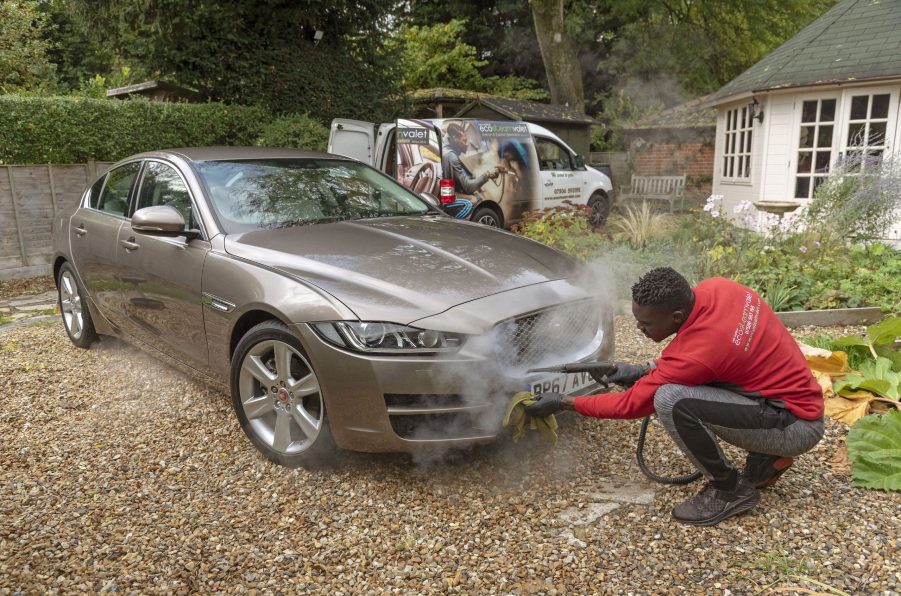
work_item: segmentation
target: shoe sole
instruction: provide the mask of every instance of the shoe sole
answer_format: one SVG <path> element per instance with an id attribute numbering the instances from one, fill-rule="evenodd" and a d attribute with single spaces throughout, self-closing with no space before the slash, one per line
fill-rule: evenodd
<path id="1" fill-rule="evenodd" d="M 756 506 L 759 501 L 760 497 L 759 493 L 755 491 L 755 493 L 745 500 L 735 502 L 726 507 L 722 512 L 711 518 L 700 520 L 694 520 L 680 519 L 674 515 L 673 518 L 682 523 L 690 525 L 701 526 L 708 526 L 715 525 L 728 518 L 742 513 Z"/>
<path id="2" fill-rule="evenodd" d="M 775 474 L 771 477 L 754 485 L 755 488 L 759 489 L 771 486 L 776 483 L 781 476 L 793 463 L 793 458 L 789 457 L 784 457 L 775 461 L 771 466 L 776 470 Z"/>

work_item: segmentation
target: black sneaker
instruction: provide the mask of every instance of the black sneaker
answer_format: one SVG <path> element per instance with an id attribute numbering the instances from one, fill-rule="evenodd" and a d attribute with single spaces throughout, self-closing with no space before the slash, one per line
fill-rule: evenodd
<path id="1" fill-rule="evenodd" d="M 759 489 L 770 486 L 776 482 L 779 478 L 793 463 L 793 458 L 780 456 L 757 453 L 749 453 L 747 457 L 745 467 L 742 473 L 743 477 L 754 487 Z"/>
<path id="2" fill-rule="evenodd" d="M 714 487 L 708 483 L 697 495 L 675 507 L 672 512 L 673 518 L 683 523 L 702 526 L 715 525 L 726 518 L 736 515 L 754 507 L 759 502 L 759 492 L 740 476 L 735 491 L 725 491 Z"/>

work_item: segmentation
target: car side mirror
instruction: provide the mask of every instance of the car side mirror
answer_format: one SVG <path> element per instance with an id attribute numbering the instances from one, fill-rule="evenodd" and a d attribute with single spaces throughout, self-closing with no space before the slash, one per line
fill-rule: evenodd
<path id="1" fill-rule="evenodd" d="M 579 170 L 585 169 L 585 160 L 584 156 L 580 155 L 577 154 L 574 159 L 576 169 L 581 169 Z"/>
<path id="2" fill-rule="evenodd" d="M 134 231 L 145 235 L 170 237 L 183 236 L 190 240 L 200 235 L 199 230 L 186 230 L 183 216 L 177 209 L 168 205 L 160 205 L 139 209 L 132 215 L 131 226 Z"/>

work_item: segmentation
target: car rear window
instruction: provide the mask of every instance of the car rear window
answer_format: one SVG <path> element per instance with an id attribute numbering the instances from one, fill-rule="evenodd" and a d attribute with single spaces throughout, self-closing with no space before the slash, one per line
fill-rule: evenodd
<path id="1" fill-rule="evenodd" d="M 257 229 L 290 227 L 349 220 L 426 214 L 430 209 L 424 202 L 401 186 L 370 167 L 359 163 L 340 160 L 302 159 L 264 159 L 266 160 L 205 161 L 194 164 L 207 187 L 211 204 L 226 233 L 239 233 Z"/>

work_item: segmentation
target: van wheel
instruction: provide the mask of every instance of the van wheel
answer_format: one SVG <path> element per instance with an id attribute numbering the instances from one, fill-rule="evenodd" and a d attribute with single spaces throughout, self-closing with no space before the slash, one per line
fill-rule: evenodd
<path id="1" fill-rule="evenodd" d="M 485 225 L 498 228 L 502 227 L 502 220 L 495 210 L 488 207 L 484 207 L 476 210 L 472 218 L 473 221 Z"/>
<path id="2" fill-rule="evenodd" d="M 608 218 L 610 211 L 610 205 L 608 196 L 602 191 L 598 191 L 592 194 L 588 202 L 588 206 L 590 207 L 589 222 L 593 227 L 599 227 L 604 225 Z"/>

